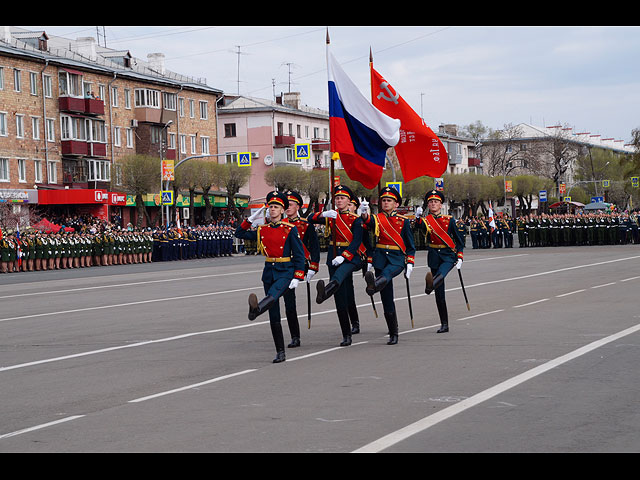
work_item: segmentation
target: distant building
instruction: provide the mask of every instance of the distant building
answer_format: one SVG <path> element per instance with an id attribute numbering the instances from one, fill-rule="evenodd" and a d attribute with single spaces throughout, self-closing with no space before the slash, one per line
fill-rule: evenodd
<path id="1" fill-rule="evenodd" d="M 164 65 L 164 54 L 151 53 L 145 61 L 134 57 L 126 50 L 115 50 L 100 46 L 92 36 L 73 39 L 50 36 L 44 31 L 33 32 L 15 27 L 2 26 L 0 32 L 0 200 L 15 203 L 18 210 L 32 204 L 63 214 L 86 213 L 107 219 L 117 213 L 125 222 L 133 221 L 134 210 L 132 200 L 122 190 L 120 173 L 115 166 L 116 160 L 131 154 L 145 154 L 178 161 L 191 155 L 216 154 L 218 149 L 216 105 L 223 91 L 205 85 L 205 81 L 168 71 Z M 144 199 L 155 217 L 159 212 L 160 161 L 158 167 L 158 190 Z"/>

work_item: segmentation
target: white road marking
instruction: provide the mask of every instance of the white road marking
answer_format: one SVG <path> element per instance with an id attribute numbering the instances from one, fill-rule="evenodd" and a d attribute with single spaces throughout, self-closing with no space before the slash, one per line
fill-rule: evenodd
<path id="1" fill-rule="evenodd" d="M 8 438 L 30 432 L 42 429 L 51 426 L 63 423 L 84 417 L 84 415 L 75 415 L 58 420 L 50 422 L 36 426 L 23 429 L 13 432 L 1 435 L 0 434 L 0 439 Z"/>
<path id="2" fill-rule="evenodd" d="M 609 343 L 613 342 L 633 333 L 640 331 L 640 324 L 639 324 L 584 346 L 496 385 L 447 408 L 426 417 L 355 450 L 351 453 L 376 453 L 386 449 L 416 434 L 420 433 L 437 424 L 486 401 L 531 379 L 574 359 L 586 354 Z"/>

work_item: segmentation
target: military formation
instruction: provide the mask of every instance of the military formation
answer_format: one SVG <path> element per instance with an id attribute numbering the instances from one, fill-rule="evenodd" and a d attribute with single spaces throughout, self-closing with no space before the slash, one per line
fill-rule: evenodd
<path id="1" fill-rule="evenodd" d="M 109 229 L 99 233 L 90 231 L 72 232 L 62 230 L 56 233 L 46 233 L 29 229 L 24 232 L 7 230 L 0 241 L 0 251 L 1 273 L 7 273 L 52 270 L 150 262 L 153 244 L 151 232 Z"/>
<path id="2" fill-rule="evenodd" d="M 30 227 L 22 232 L 10 228 L 0 232 L 0 273 L 11 273 L 105 266 L 231 256 L 235 250 L 233 233 L 235 229 L 230 225 L 208 225 L 180 228 L 175 227 L 133 228 L 130 224 L 126 229 L 112 224 L 100 225 L 96 223 L 68 230 L 63 228 L 56 232 L 42 232 Z"/>
<path id="3" fill-rule="evenodd" d="M 340 347 L 351 346 L 353 335 L 361 332 L 355 304 L 354 275 L 362 273 L 365 293 L 370 296 L 374 314 L 378 317 L 373 296 L 380 294 L 389 337 L 387 345 L 396 345 L 398 341 L 398 322 L 393 283 L 394 279 L 404 277 L 407 289 L 410 315 L 413 320 L 409 282 L 415 259 L 414 227 L 411 220 L 396 211 L 403 201 L 396 189 L 387 187 L 380 191 L 380 212 L 374 215 L 370 214 L 367 202 L 360 202 L 347 185 L 339 185 L 334 188 L 332 204 L 336 206 L 313 214 L 306 219 L 300 219 L 291 204 L 302 204 L 298 192 L 270 192 L 267 196 L 267 205 L 250 216 L 236 229 L 235 236 L 241 239 L 256 242 L 258 251 L 266 257 L 261 279 L 265 295 L 260 300 L 254 292 L 248 296 L 248 319 L 253 320 L 267 311 L 276 351 L 275 364 L 286 360 L 285 345 L 280 313 L 279 298 L 289 296 L 303 281 L 309 289 L 309 282 L 317 270 L 321 242 L 315 241 L 316 225 L 328 238 L 326 264 L 329 271 L 329 281 L 319 280 L 316 284 L 316 303 L 320 304 L 333 297 L 341 335 Z M 420 221 L 419 229 L 427 240 L 429 271 L 425 278 L 425 292 L 429 294 L 434 291 L 441 323 L 438 333 L 449 332 L 444 287 L 444 279 L 454 266 L 461 271 L 464 243 L 451 216 L 440 214 L 444 197 L 441 192 L 431 191 L 424 196 L 430 212 Z M 301 347 L 300 332 L 297 319 L 287 315 L 287 319 L 296 325 L 290 331 L 292 338 L 289 348 Z M 309 304 L 308 321 L 311 326 L 310 308 Z"/>

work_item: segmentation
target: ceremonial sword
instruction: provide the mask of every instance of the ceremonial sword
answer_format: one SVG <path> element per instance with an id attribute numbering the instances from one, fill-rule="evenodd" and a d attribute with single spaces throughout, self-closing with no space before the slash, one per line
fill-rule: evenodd
<path id="1" fill-rule="evenodd" d="M 462 270 L 458 269 L 458 273 L 462 289 L 467 307 L 470 312 L 470 308 L 466 292 L 463 281 L 461 271 Z"/>

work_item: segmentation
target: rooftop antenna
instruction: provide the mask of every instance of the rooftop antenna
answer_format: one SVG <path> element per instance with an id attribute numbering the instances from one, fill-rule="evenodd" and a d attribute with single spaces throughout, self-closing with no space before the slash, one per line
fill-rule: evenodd
<path id="1" fill-rule="evenodd" d="M 241 46 L 237 45 L 236 48 L 237 48 L 237 52 L 236 52 L 238 56 L 237 63 L 237 95 L 239 95 L 240 75 L 240 57 L 242 54 L 246 55 L 248 54 L 240 52 Z"/>

